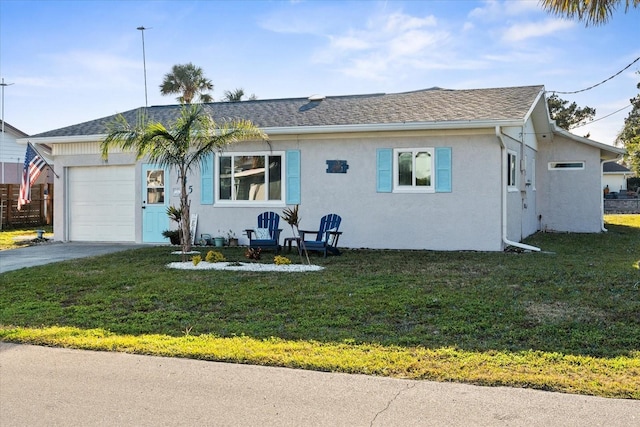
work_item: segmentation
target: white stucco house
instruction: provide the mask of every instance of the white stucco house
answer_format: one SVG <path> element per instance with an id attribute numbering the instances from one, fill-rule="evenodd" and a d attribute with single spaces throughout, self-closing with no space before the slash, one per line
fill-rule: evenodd
<path id="1" fill-rule="evenodd" d="M 549 115 L 542 85 L 468 90 L 427 89 L 404 93 L 227 102 L 204 104 L 216 121 L 228 118 L 249 119 L 268 134 L 269 142 L 244 142 L 210 159 L 203 171 L 190 177 L 192 213 L 198 214 L 197 235 L 233 231 L 247 243 L 240 230 L 255 227 L 257 214 L 268 210 L 281 213 L 284 207 L 299 204 L 303 229 L 315 229 L 323 215 L 334 212 L 342 217 L 340 247 L 364 248 L 501 251 L 539 230 L 571 232 L 601 232 L 602 228 L 602 163 L 619 159 L 624 151 L 556 128 Z M 176 173 L 134 159 L 131 153 L 111 153 L 107 162 L 101 159 L 99 146 L 106 133 L 105 124 L 115 119 L 111 116 L 31 136 L 21 141 L 50 145 L 58 178 L 54 230 L 56 240 L 88 241 L 164 242 L 160 232 L 171 227 L 164 211 L 169 204 L 178 205 Z M 181 111 L 178 105 L 147 107 L 149 119 L 171 124 Z M 140 109 L 122 113 L 132 124 Z M 285 222 L 282 238 L 292 235 Z"/>

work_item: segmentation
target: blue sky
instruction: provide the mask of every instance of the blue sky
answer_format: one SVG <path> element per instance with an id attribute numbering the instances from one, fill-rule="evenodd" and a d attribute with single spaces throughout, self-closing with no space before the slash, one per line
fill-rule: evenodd
<path id="1" fill-rule="evenodd" d="M 542 11 L 537 0 L 507 1 L 340 1 L 29 1 L 1 0 L 0 5 L 0 74 L 5 80 L 5 121 L 30 135 L 145 106 L 145 96 L 141 32 L 135 29 L 140 26 L 150 28 L 144 32 L 149 105 L 174 104 L 175 98 L 160 95 L 158 86 L 174 64 L 193 63 L 202 68 L 215 85 L 212 96 L 219 101 L 227 90 L 241 88 L 261 99 L 408 91 L 434 87 L 460 89 L 543 84 L 548 91 L 578 91 L 612 76 L 640 56 L 640 8 L 617 12 L 607 25 L 587 28 L 581 23 L 559 19 Z M 639 61 L 615 78 L 590 91 L 560 97 L 596 108 L 598 118 L 625 107 L 637 92 Z M 611 145 L 630 108 L 573 131 Z"/>

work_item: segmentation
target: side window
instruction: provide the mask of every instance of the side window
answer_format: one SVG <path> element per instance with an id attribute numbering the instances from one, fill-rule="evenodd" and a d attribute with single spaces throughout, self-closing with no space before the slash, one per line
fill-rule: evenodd
<path id="1" fill-rule="evenodd" d="M 513 189 L 517 188 L 517 157 L 516 153 L 512 151 L 508 151 L 507 158 L 507 187 Z"/>

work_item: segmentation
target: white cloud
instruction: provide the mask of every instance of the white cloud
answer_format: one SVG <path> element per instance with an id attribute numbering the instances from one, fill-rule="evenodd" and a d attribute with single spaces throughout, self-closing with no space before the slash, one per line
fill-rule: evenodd
<path id="1" fill-rule="evenodd" d="M 490 0 L 484 2 L 483 6 L 475 8 L 468 14 L 468 18 L 495 21 L 499 21 L 507 17 L 519 16 L 533 12 L 541 12 L 542 10 L 537 1 L 502 1 Z"/>
<path id="2" fill-rule="evenodd" d="M 540 22 L 519 23 L 511 25 L 503 34 L 502 40 L 509 43 L 516 42 L 532 38 L 548 36 L 558 32 L 567 30 L 571 28 L 575 25 L 574 22 L 560 19 L 547 19 L 547 20 Z"/>
<path id="3" fill-rule="evenodd" d="M 328 37 L 329 44 L 313 54 L 313 61 L 331 64 L 342 61 L 346 64 L 338 69 L 347 76 L 377 81 L 384 80 L 393 76 L 397 76 L 398 71 L 408 64 L 422 64 L 421 58 L 427 57 L 440 49 L 441 45 L 447 42 L 449 36 L 448 32 L 438 28 L 436 18 L 430 15 L 422 17 L 411 16 L 400 12 L 395 12 L 384 14 L 378 14 L 369 19 L 363 28 L 350 29 L 344 34 L 333 34 Z"/>

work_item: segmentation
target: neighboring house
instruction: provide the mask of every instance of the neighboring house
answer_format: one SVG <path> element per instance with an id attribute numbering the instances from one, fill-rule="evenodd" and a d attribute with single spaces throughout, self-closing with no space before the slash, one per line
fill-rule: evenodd
<path id="1" fill-rule="evenodd" d="M 598 232 L 602 230 L 602 162 L 620 158 L 623 150 L 583 138 L 557 128 L 549 116 L 543 85 L 471 90 L 430 89 L 404 93 L 246 101 L 205 104 L 216 121 L 228 118 L 249 119 L 268 134 L 269 142 L 247 142 L 233 146 L 208 161 L 205 170 L 189 179 L 192 213 L 198 214 L 197 233 L 218 234 L 230 229 L 239 235 L 243 229 L 255 227 L 257 214 L 269 210 L 281 213 L 284 207 L 300 204 L 301 229 L 315 229 L 323 215 L 333 212 L 342 216 L 340 246 L 355 248 L 368 248 L 499 251 L 542 229 L 569 232 Z M 131 153 L 112 152 L 107 161 L 101 160 L 99 147 L 112 116 L 32 136 L 29 142 L 50 145 L 62 186 L 56 189 L 54 234 L 57 240 L 165 242 L 160 233 L 170 227 L 165 211 L 168 204 L 179 205 L 176 173 L 136 160 Z M 180 105 L 146 107 L 148 119 L 171 124 L 179 114 Z M 143 112 L 143 108 L 122 113 L 131 123 Z M 282 222 L 282 238 L 292 235 L 288 225 Z"/>
<path id="2" fill-rule="evenodd" d="M 603 189 L 607 187 L 610 192 L 622 192 L 627 190 L 627 179 L 634 176 L 634 173 L 629 169 L 618 163 L 612 162 L 608 162 L 603 164 Z"/>
<path id="3" fill-rule="evenodd" d="M 18 143 L 17 140 L 27 138 L 27 134 L 5 122 L 4 125 L 4 133 L 0 133 L 0 184 L 21 184 L 26 148 L 26 142 Z M 48 168 L 38 177 L 37 184 L 48 182 L 53 182 L 53 174 L 47 171 Z M 40 151 L 48 151 L 48 147 L 42 147 L 45 149 Z M 0 128 L 3 122 L 0 119 Z M 43 157 L 47 154 L 42 153 Z"/>

